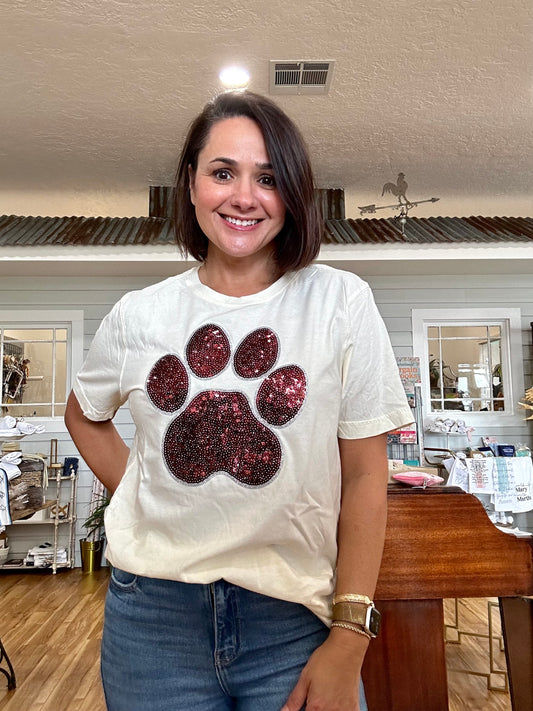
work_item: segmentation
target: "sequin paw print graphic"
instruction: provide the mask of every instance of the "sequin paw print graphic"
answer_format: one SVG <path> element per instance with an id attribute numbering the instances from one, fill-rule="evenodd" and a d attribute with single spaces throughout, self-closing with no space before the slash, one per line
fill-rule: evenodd
<path id="1" fill-rule="evenodd" d="M 221 328 L 214 324 L 207 324 L 194 331 L 186 347 L 186 366 L 177 355 L 168 354 L 158 360 L 149 373 L 146 386 L 147 394 L 154 406 L 166 413 L 178 413 L 166 430 L 163 443 L 163 456 L 168 469 L 178 479 L 188 484 L 200 484 L 216 473 L 225 472 L 243 485 L 262 486 L 269 482 L 279 470 L 282 454 L 280 442 L 273 429 L 290 423 L 300 411 L 305 400 L 307 383 L 303 370 L 295 365 L 285 365 L 273 370 L 279 355 L 279 342 L 275 333 L 267 328 L 260 328 L 248 334 L 238 346 L 232 359 L 229 339 Z M 211 379 L 223 372 L 231 363 L 236 377 L 245 381 L 258 380 L 254 412 L 246 395 L 238 391 L 210 389 L 198 393 L 183 409 L 190 391 L 190 378 Z"/>

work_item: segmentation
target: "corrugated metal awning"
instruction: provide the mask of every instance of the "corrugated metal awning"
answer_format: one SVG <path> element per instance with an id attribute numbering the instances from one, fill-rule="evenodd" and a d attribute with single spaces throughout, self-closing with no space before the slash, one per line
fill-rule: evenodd
<path id="1" fill-rule="evenodd" d="M 398 218 L 325 220 L 325 243 L 330 244 L 365 244 L 369 245 L 384 244 L 438 244 L 516 242 L 533 242 L 533 218 L 491 217 L 440 217 L 422 218 L 410 217 L 406 219 L 403 232 Z"/>
<path id="2" fill-rule="evenodd" d="M 397 218 L 369 219 L 325 219 L 325 230 L 324 243 L 335 245 L 374 245 L 387 244 L 397 246 L 406 245 L 506 243 L 524 243 L 533 242 L 533 218 L 495 217 L 455 217 L 407 218 L 402 234 L 402 226 Z M 171 222 L 168 218 L 146 217 L 27 217 L 11 215 L 0 216 L 0 247 L 87 246 L 97 247 L 158 246 L 171 245 L 175 242 Z"/>
<path id="3" fill-rule="evenodd" d="M 175 243 L 171 220 L 152 217 L 88 217 L 26 217 L 10 215 L 0 216 L 0 246 L 12 246 L 25 247 L 49 245 L 74 246 L 72 245 L 99 246 L 165 245 Z"/>

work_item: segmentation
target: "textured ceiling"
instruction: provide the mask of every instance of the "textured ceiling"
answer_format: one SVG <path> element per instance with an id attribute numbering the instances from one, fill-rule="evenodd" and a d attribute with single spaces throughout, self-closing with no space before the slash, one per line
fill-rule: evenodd
<path id="1" fill-rule="evenodd" d="M 279 96 L 274 98 L 300 125 L 309 142 L 319 185 L 344 187 L 354 195 L 374 194 L 379 203 L 383 184 L 405 171 L 411 199 L 445 195 L 496 196 L 533 195 L 533 5 L 531 0 L 343 0 L 268 0 L 233 0 L 230 4 L 207 0 L 0 0 L 2 19 L 2 47 L 0 137 L 0 189 L 148 190 L 148 185 L 171 183 L 178 150 L 189 121 L 219 88 L 218 70 L 226 64 L 245 64 L 252 76 L 250 89 L 268 94 L 269 59 L 334 59 L 336 64 L 330 92 L 325 96 Z"/>

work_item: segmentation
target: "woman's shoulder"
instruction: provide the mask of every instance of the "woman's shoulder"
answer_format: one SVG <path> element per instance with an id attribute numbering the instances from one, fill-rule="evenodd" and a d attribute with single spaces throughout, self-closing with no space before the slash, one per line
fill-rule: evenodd
<path id="1" fill-rule="evenodd" d="M 318 287 L 326 289 L 336 288 L 348 294 L 354 295 L 368 291 L 369 287 L 367 283 L 356 274 L 352 272 L 328 265 L 320 264 L 313 264 L 301 270 L 301 277 L 303 281 L 310 281 Z"/>
<path id="2" fill-rule="evenodd" d="M 163 280 L 147 286 L 141 289 L 131 291 L 126 293 L 118 303 L 120 304 L 123 309 L 138 309 L 146 308 L 151 309 L 156 307 L 157 303 L 168 298 L 172 294 L 177 294 L 182 290 L 187 290 L 187 284 L 189 283 L 192 270 L 188 270 L 187 272 L 169 277 Z"/>

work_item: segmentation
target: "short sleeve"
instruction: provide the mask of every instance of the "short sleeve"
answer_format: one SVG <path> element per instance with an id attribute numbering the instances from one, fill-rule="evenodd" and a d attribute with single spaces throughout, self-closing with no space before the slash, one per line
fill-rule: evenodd
<path id="1" fill-rule="evenodd" d="M 385 326 L 376 306 L 370 288 L 365 284 L 365 288 L 347 297 L 347 309 L 348 329 L 343 360 L 342 397 L 338 431 L 338 437 L 348 439 L 357 439 L 377 435 L 400 427 L 413 421 L 413 417 L 400 378 L 396 361 Z"/>
<path id="2" fill-rule="evenodd" d="M 125 361 L 125 350 L 121 315 L 122 301 L 117 303 L 111 311 L 102 321 L 94 337 L 85 361 L 74 382 L 73 390 L 79 402 L 84 415 L 89 419 L 95 421 L 103 421 L 111 419 L 125 400 L 121 392 L 121 377 L 123 365 Z"/>

